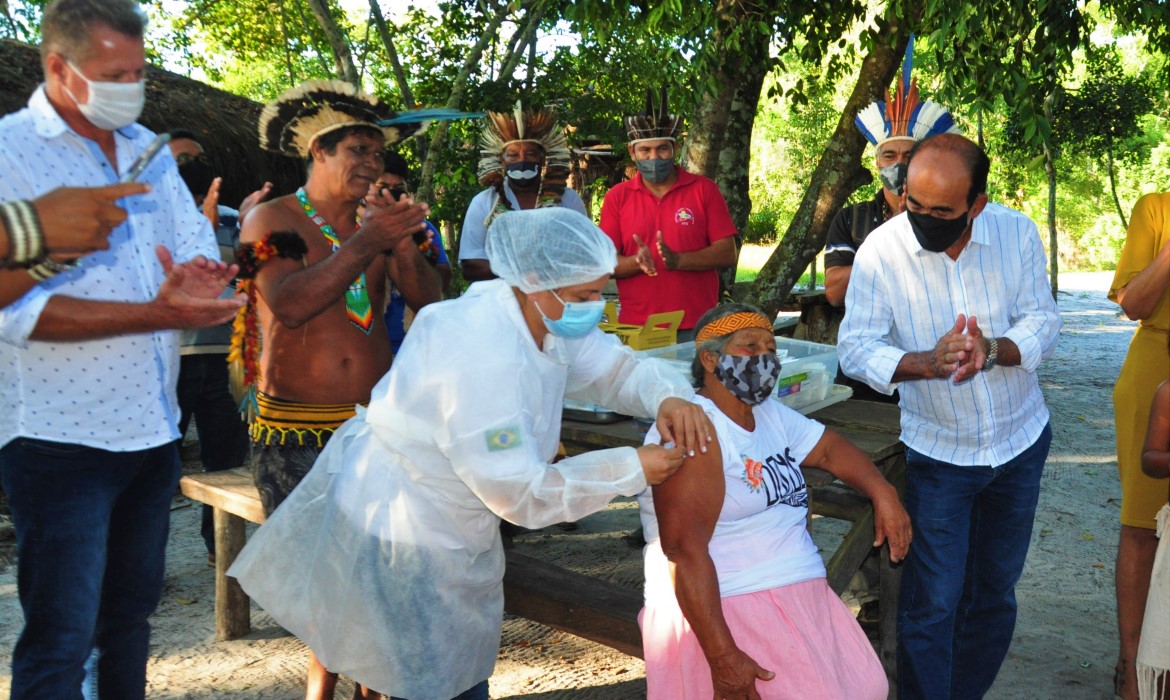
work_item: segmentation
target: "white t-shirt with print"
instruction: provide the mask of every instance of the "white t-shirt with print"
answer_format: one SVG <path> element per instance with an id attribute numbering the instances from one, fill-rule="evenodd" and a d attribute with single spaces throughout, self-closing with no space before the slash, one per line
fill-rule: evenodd
<path id="1" fill-rule="evenodd" d="M 753 408 L 757 428 L 750 432 L 738 426 L 705 397 L 695 396 L 695 402 L 703 408 L 715 426 L 723 458 L 725 486 L 724 502 L 708 549 L 716 569 L 722 597 L 754 592 L 826 576 L 823 561 L 807 531 L 808 493 L 800 466 L 823 435 L 824 426 L 771 399 Z M 651 488 L 638 496 L 646 542 L 646 599 L 653 600 L 653 595 L 674 595 L 668 563 L 662 552 Z M 647 445 L 661 441 L 656 425 L 646 436 Z"/>

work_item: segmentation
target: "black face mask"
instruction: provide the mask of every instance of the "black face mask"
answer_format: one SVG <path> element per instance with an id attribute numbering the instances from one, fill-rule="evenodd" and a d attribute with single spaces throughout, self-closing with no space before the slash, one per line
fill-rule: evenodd
<path id="1" fill-rule="evenodd" d="M 198 199 L 206 195 L 212 183 L 214 176 L 211 167 L 207 162 L 197 159 L 192 159 L 178 166 L 179 173 L 193 196 Z"/>
<path id="2" fill-rule="evenodd" d="M 505 169 L 511 188 L 528 190 L 539 186 L 541 179 L 541 163 L 537 161 L 521 161 L 508 164 Z"/>
<path id="3" fill-rule="evenodd" d="M 962 236 L 968 225 L 967 215 L 969 211 L 965 212 L 955 219 L 945 219 L 932 216 L 928 214 L 920 214 L 907 210 L 908 215 L 912 230 L 919 244 L 925 249 L 932 252 L 944 252 Z"/>

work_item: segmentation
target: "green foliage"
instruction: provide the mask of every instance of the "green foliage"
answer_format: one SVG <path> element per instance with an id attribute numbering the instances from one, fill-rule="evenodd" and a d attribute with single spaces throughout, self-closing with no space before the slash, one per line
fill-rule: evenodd
<path id="1" fill-rule="evenodd" d="M 1092 19 L 1079 5 L 1077 0 L 1042 0 L 1030 3 L 1002 0 L 956 3 L 945 0 L 930 0 L 922 4 L 916 27 L 942 70 L 941 100 L 946 104 L 963 105 L 974 111 L 992 112 L 1000 98 L 1016 109 L 1021 129 L 1018 136 L 1025 142 L 1037 147 L 1051 139 L 1052 126 L 1045 114 L 1045 104 L 1072 63 L 1072 54 L 1092 26 Z"/>
<path id="2" fill-rule="evenodd" d="M 785 74 L 769 78 L 765 84 L 766 93 L 773 96 L 761 101 L 753 133 L 753 156 L 751 164 L 750 195 L 753 205 L 744 236 L 748 243 L 775 244 L 792 219 L 824 149 L 835 128 L 860 62 L 850 68 L 852 73 L 833 86 L 813 78 L 821 72 L 821 66 L 797 60 L 787 62 L 788 70 Z M 874 188 L 863 188 L 862 198 L 872 196 Z M 804 84 L 799 91 L 792 86 Z"/>
<path id="3" fill-rule="evenodd" d="M 748 219 L 747 228 L 742 232 L 743 242 L 759 245 L 774 245 L 777 241 L 777 237 L 782 233 L 785 222 L 778 206 L 773 206 L 754 207 Z"/>
<path id="4" fill-rule="evenodd" d="M 0 2 L 0 37 L 12 39 L 28 43 L 38 43 L 40 22 L 44 7 L 48 4 L 49 0 L 28 0 L 24 2 L 12 3 Z"/>
<path id="5" fill-rule="evenodd" d="M 1144 33 L 1148 38 L 1151 50 L 1159 53 L 1164 56 L 1170 56 L 1170 3 L 1165 0 L 1102 0 L 1101 6 L 1104 11 L 1116 19 L 1122 28 L 1129 33 Z"/>
<path id="6" fill-rule="evenodd" d="M 682 0 L 511 0 L 503 28 L 471 76 L 464 103 L 470 109 L 508 110 L 519 96 L 528 105 L 552 104 L 572 127 L 571 142 L 625 144 L 621 115 L 641 108 L 646 88 L 668 87 L 673 111 L 693 118 L 704 91 L 714 93 L 736 62 L 759 62 L 772 68 L 755 121 L 749 191 L 754 205 L 744 234 L 747 241 L 772 242 L 792 219 L 888 7 L 917 31 L 916 72 L 923 95 L 948 105 L 965 125 L 981 122 L 993 162 L 991 198 L 1046 219 L 1046 185 L 1042 170 L 1031 167 L 1045 143 L 1059 149 L 1057 218 L 1063 267 L 1111 265 L 1124 234 L 1116 215 L 1104 151 L 1114 152 L 1117 197 L 1126 213 L 1141 192 L 1170 189 L 1170 7 L 1165 0 L 1099 0 L 1041 0 L 1025 4 L 1012 0 L 877 0 L 825 0 L 812 3 L 789 0 L 686 2 Z M 334 77 L 331 47 L 305 0 L 140 0 L 151 16 L 148 55 L 236 93 L 264 102 L 305 79 Z M 365 87 L 399 108 L 443 105 L 451 94 L 463 60 L 505 0 L 442 0 L 435 10 L 411 6 L 387 19 L 416 104 L 405 104 L 380 38 L 361 3 L 347 5 L 353 14 L 342 17 L 339 0 L 329 2 L 347 35 Z M 468 202 L 480 188 L 476 180 L 480 123 L 455 122 L 437 162 L 433 219 L 460 225 Z M 44 0 L 0 2 L 0 36 L 36 42 Z M 539 14 L 540 51 L 523 55 L 514 74 L 500 75 L 503 60 L 532 13 Z M 419 166 L 413 139 L 398 148 Z M 854 192 L 853 202 L 873 196 L 875 183 Z M 766 37 L 767 56 L 746 50 Z"/>

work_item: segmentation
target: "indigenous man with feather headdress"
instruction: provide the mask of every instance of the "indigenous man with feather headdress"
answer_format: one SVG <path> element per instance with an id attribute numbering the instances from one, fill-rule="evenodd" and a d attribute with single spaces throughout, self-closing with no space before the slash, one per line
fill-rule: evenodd
<path id="1" fill-rule="evenodd" d="M 640 325 L 653 313 L 685 310 L 679 334 L 679 342 L 693 339 L 693 329 L 702 313 L 718 304 L 719 282 L 717 269 L 736 264 L 735 229 L 724 197 L 712 179 L 685 171 L 675 163 L 682 118 L 668 113 L 665 88 L 655 110 L 652 93 L 648 91 L 645 113 L 625 117 L 629 153 L 639 173 L 632 179 L 613 187 L 604 199 L 599 225 L 617 246 L 618 262 L 615 274 L 621 304 L 619 322 Z"/>
<path id="2" fill-rule="evenodd" d="M 580 195 L 565 186 L 570 170 L 570 154 L 562 125 L 558 123 L 552 110 L 523 110 L 518 101 L 512 113 L 487 112 L 485 128 L 480 147 L 479 182 L 487 187 L 469 203 L 460 237 L 459 258 L 463 277 L 471 282 L 495 278 L 488 264 L 485 248 L 488 226 L 500 213 L 513 210 L 528 210 L 540 207 L 563 206 L 588 216 Z"/>
<path id="3" fill-rule="evenodd" d="M 824 253 L 826 299 L 834 306 L 843 306 L 856 251 L 869 233 L 905 209 L 903 192 L 910 151 L 916 143 L 934 134 L 958 132 L 952 116 L 943 106 L 928 100 L 920 100 L 916 81 L 911 78 L 913 39 L 911 39 L 895 91 L 885 101 L 879 100 L 860 110 L 854 121 L 861 133 L 875 148 L 875 164 L 882 186 L 872 200 L 842 209 L 831 222 Z"/>
<path id="4" fill-rule="evenodd" d="M 259 123 L 261 147 L 306 160 L 308 180 L 297 192 L 255 207 L 241 231 L 244 282 L 254 303 L 237 320 L 233 351 L 245 366 L 245 377 L 254 383 L 252 468 L 266 514 L 271 514 L 309 470 L 335 429 L 355 414 L 355 405 L 368 403 L 372 387 L 390 369 L 391 353 L 382 314 L 388 277 L 414 310 L 441 297 L 438 276 L 422 256 L 416 234 L 422 234 L 429 209 L 405 196 L 396 201 L 373 186 L 382 172 L 385 149 L 418 130 L 419 125 L 378 126 L 396 115 L 375 98 L 342 81 L 310 81 L 288 91 L 263 109 Z M 308 697 L 332 698 L 336 678 L 311 657 Z"/>

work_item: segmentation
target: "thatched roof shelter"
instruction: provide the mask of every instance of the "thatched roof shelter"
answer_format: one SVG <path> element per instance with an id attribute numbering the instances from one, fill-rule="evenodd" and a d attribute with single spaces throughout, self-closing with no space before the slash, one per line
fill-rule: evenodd
<path id="1" fill-rule="evenodd" d="M 146 106 L 139 122 L 157 132 L 185 128 L 201 135 L 201 142 L 211 159 L 215 173 L 223 177 L 220 202 L 232 207 L 267 180 L 274 182 L 276 195 L 290 193 L 305 180 L 303 169 L 298 160 L 262 151 L 258 145 L 257 125 L 261 104 L 154 66 L 148 66 Z M 0 115 L 17 111 L 25 106 L 30 95 L 43 80 L 40 57 L 37 47 L 9 40 L 0 40 Z"/>

